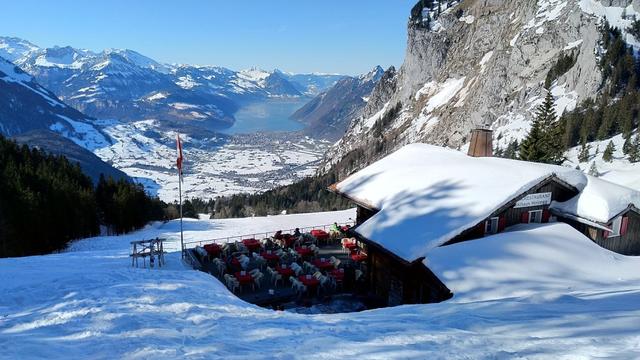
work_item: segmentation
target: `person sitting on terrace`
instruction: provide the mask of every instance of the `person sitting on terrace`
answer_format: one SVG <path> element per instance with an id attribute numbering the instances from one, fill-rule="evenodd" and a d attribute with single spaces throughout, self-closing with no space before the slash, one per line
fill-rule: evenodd
<path id="1" fill-rule="evenodd" d="M 283 231 L 279 230 L 275 233 L 274 237 L 275 239 L 280 240 L 283 238 L 282 233 L 282 232 Z"/>
<path id="2" fill-rule="evenodd" d="M 298 238 L 301 236 L 301 233 L 299 228 L 296 228 L 293 235 Z"/>
<path id="3" fill-rule="evenodd" d="M 330 228 L 329 231 L 330 238 L 333 240 L 340 238 L 342 235 L 342 230 L 338 225 L 336 221 Z"/>

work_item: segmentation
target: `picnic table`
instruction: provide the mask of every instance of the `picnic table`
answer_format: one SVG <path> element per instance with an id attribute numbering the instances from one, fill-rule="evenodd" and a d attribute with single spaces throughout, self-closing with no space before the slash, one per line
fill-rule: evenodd
<path id="1" fill-rule="evenodd" d="M 366 260 L 367 258 L 367 254 L 361 253 L 359 254 L 351 254 L 351 259 L 356 262 L 360 262 Z"/>
<path id="2" fill-rule="evenodd" d="M 309 256 L 313 254 L 313 252 L 310 248 L 304 247 L 296 247 L 295 250 L 300 256 L 304 257 Z"/>
<path id="3" fill-rule="evenodd" d="M 333 268 L 335 266 L 329 260 L 325 258 L 320 258 L 322 259 L 316 259 L 312 261 L 312 264 L 321 270 L 328 270 Z"/>
<path id="4" fill-rule="evenodd" d="M 295 274 L 294 270 L 290 267 L 283 267 L 277 266 L 276 269 L 277 272 L 284 277 L 289 277 L 294 275 Z"/>
<path id="5" fill-rule="evenodd" d="M 327 240 L 329 239 L 329 235 L 326 231 L 318 229 L 313 229 L 315 230 L 311 230 L 310 234 L 318 240 L 320 241 Z"/>
<path id="6" fill-rule="evenodd" d="M 220 255 L 221 251 L 222 250 L 220 245 L 213 243 L 214 244 L 209 244 L 202 246 L 210 257 L 217 257 Z"/>
<path id="7" fill-rule="evenodd" d="M 264 251 L 260 253 L 260 256 L 264 258 L 266 261 L 273 262 L 279 261 L 280 258 L 279 257 L 276 253 Z"/>
<path id="8" fill-rule="evenodd" d="M 246 239 L 242 240 L 242 243 L 246 246 L 248 250 L 252 251 L 256 251 L 260 249 L 261 248 L 261 244 L 260 241 L 254 238 L 252 239 Z"/>
<path id="9" fill-rule="evenodd" d="M 303 285 L 307 286 L 307 288 L 316 288 L 319 284 L 320 283 L 318 279 L 310 275 L 302 275 L 298 277 L 299 281 L 303 283 Z"/>

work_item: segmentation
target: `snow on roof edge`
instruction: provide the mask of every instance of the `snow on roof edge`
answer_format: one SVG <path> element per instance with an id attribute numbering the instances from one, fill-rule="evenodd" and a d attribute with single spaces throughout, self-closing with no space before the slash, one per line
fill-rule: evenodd
<path id="1" fill-rule="evenodd" d="M 586 175 L 587 184 L 578 195 L 566 201 L 562 202 L 554 201 L 550 206 L 551 209 L 562 214 L 568 214 L 589 221 L 601 224 L 609 223 L 611 220 L 633 208 L 640 209 L 640 192 L 630 188 L 602 179 Z"/>

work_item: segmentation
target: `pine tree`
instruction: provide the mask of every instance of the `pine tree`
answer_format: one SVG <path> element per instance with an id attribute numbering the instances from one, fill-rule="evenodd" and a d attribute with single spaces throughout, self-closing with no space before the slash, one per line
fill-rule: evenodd
<path id="1" fill-rule="evenodd" d="M 628 152 L 628 158 L 630 162 L 635 163 L 639 161 L 640 161 L 640 136 L 636 135 Z"/>
<path id="2" fill-rule="evenodd" d="M 607 162 L 611 162 L 613 158 L 613 155 L 616 149 L 614 144 L 613 141 L 609 141 L 609 142 L 603 154 L 603 160 Z"/>
<path id="3" fill-rule="evenodd" d="M 625 141 L 622 148 L 623 154 L 628 155 L 630 150 L 631 150 L 632 144 L 631 138 L 631 134 L 630 133 L 625 135 Z"/>
<path id="4" fill-rule="evenodd" d="M 595 161 L 593 161 L 590 166 L 588 174 L 592 176 L 597 177 L 599 176 L 599 173 L 595 163 Z"/>
<path id="5" fill-rule="evenodd" d="M 519 141 L 515 140 L 511 142 L 510 142 L 507 147 L 503 153 L 503 157 L 505 158 L 514 159 L 518 158 L 519 146 L 518 142 Z"/>
<path id="6" fill-rule="evenodd" d="M 564 147 L 562 141 L 563 130 L 557 119 L 553 96 L 548 88 L 544 101 L 538 108 L 530 131 L 527 136 L 520 145 L 520 159 L 527 161 L 551 163 L 558 164 L 563 161 L 563 157 Z"/>
<path id="7" fill-rule="evenodd" d="M 591 146 L 588 144 L 583 139 L 580 151 L 578 155 L 578 161 L 581 162 L 587 162 L 589 159 Z"/>

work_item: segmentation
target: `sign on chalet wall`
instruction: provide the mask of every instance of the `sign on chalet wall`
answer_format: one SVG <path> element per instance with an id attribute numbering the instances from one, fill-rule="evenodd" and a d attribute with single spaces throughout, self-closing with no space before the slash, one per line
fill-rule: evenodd
<path id="1" fill-rule="evenodd" d="M 533 207 L 537 206 L 550 205 L 552 198 L 552 192 L 547 192 L 543 193 L 530 194 L 526 196 L 517 202 L 514 207 L 515 208 Z"/>

